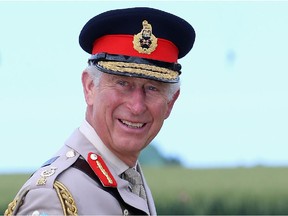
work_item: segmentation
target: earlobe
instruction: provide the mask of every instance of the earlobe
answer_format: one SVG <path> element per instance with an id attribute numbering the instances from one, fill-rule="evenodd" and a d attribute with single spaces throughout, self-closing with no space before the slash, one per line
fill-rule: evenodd
<path id="1" fill-rule="evenodd" d="M 179 96 L 180 94 L 180 88 L 173 96 L 172 100 L 168 102 L 168 109 L 166 113 L 165 119 L 167 119 L 169 116 L 171 112 L 175 102 Z"/>
<path id="2" fill-rule="evenodd" d="M 90 76 L 85 70 L 82 74 L 82 84 L 85 98 L 87 105 L 91 105 L 93 104 L 94 92 L 94 85 L 93 80 Z"/>

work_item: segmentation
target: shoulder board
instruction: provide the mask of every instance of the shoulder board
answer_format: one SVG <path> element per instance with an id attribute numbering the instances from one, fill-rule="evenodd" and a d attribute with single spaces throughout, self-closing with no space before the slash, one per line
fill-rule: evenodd
<path id="1" fill-rule="evenodd" d="M 57 177 L 64 171 L 71 166 L 76 161 L 79 156 L 79 154 L 75 151 L 71 149 L 66 149 L 67 152 L 53 158 L 48 161 L 41 166 L 41 168 L 36 171 L 30 179 L 30 182 L 34 182 L 30 188 L 30 189 L 35 188 L 44 187 L 53 188 L 54 183 Z"/>
<path id="2" fill-rule="evenodd" d="M 58 175 L 59 175 L 72 165 L 78 159 L 80 155 L 75 151 L 73 149 L 69 149 L 65 148 L 63 153 L 58 156 L 52 158 L 46 162 L 35 172 L 31 176 L 18 192 L 14 200 L 9 204 L 8 208 L 3 215 L 15 215 L 22 204 L 28 192 L 34 189 L 43 188 L 55 188 L 55 182 L 58 189 L 60 184 L 56 179 Z"/>
<path id="3" fill-rule="evenodd" d="M 97 175 L 101 182 L 104 187 L 117 187 L 117 183 L 107 166 L 101 156 L 96 154 L 97 153 L 90 152 L 87 159 L 88 163 L 96 175 Z"/>

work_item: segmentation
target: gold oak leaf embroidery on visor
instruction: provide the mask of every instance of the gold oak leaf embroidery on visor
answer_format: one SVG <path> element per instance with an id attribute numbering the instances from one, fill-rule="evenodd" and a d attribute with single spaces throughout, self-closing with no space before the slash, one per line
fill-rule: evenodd
<path id="1" fill-rule="evenodd" d="M 126 73 L 124 72 L 135 74 L 142 74 L 147 76 L 154 77 L 161 79 L 166 79 L 173 80 L 178 78 L 179 73 L 175 71 L 165 68 L 144 64 L 131 63 L 119 62 L 112 62 L 100 61 L 99 60 L 98 65 L 106 69 L 114 71 L 121 72 Z"/>

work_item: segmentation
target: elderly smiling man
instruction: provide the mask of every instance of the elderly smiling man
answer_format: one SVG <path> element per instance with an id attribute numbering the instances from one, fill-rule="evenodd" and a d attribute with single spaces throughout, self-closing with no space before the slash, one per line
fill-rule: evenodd
<path id="1" fill-rule="evenodd" d="M 88 61 L 88 66 L 82 74 L 82 81 L 85 98 L 87 105 L 86 118 L 82 125 L 73 133 L 58 153 L 39 168 L 24 185 L 9 206 L 4 214 L 35 215 L 126 215 L 130 214 L 155 215 L 156 211 L 152 195 L 146 182 L 137 159 L 140 153 L 153 139 L 157 135 L 163 124 L 164 120 L 168 118 L 175 102 L 179 95 L 179 78 L 181 67 L 177 60 L 185 56 L 192 48 L 195 38 L 195 32 L 191 25 L 183 19 L 169 13 L 151 8 L 128 8 L 108 11 L 94 17 L 85 24 L 79 36 L 80 46 L 91 55 Z"/>

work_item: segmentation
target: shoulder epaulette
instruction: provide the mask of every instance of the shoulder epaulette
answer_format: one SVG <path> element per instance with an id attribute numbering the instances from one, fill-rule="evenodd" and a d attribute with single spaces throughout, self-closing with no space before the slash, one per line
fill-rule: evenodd
<path id="1" fill-rule="evenodd" d="M 57 177 L 60 174 L 68 168 L 76 161 L 79 156 L 79 154 L 73 150 L 71 149 L 67 150 L 66 154 L 62 154 L 51 159 L 42 166 L 32 177 L 34 180 L 31 179 L 32 183 L 33 181 L 35 182 L 35 186 L 33 187 L 48 187 L 53 188 L 54 183 Z"/>
<path id="2" fill-rule="evenodd" d="M 52 188 L 56 190 L 60 200 L 64 200 L 59 191 L 64 191 L 68 194 L 70 194 L 68 190 L 61 183 L 56 180 L 57 176 L 68 168 L 73 165 L 80 155 L 74 150 L 69 148 L 65 148 L 66 153 L 61 154 L 58 156 L 54 157 L 43 164 L 41 168 L 37 170 L 23 186 L 16 196 L 14 200 L 8 205 L 8 208 L 3 215 L 7 216 L 15 214 L 23 203 L 24 198 L 28 192 L 34 189 L 41 188 Z M 65 202 L 62 206 L 65 216 L 67 211 L 71 216 L 77 211 L 76 205 L 71 211 L 71 208 L 66 208 Z"/>

